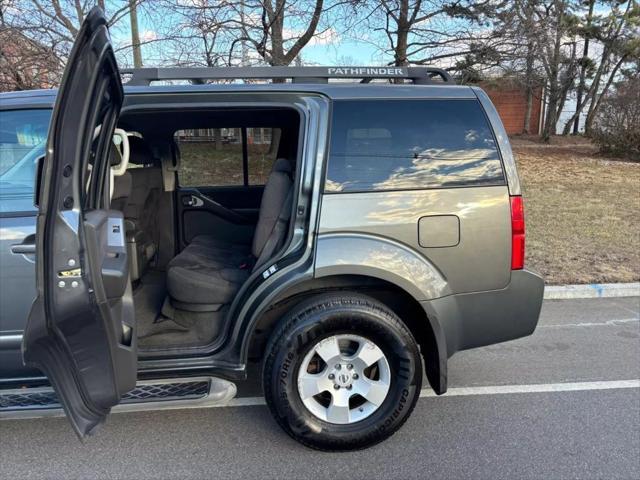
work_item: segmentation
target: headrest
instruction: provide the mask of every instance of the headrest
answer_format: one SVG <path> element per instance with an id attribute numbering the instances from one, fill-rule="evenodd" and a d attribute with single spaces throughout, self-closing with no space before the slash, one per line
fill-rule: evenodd
<path id="1" fill-rule="evenodd" d="M 288 159 L 284 158 L 278 158 L 274 163 L 272 169 L 273 172 L 279 172 L 284 173 L 291 174 L 292 170 L 291 162 Z"/>
<path id="2" fill-rule="evenodd" d="M 140 165 L 146 165 L 155 164 L 153 154 L 150 148 L 145 140 L 139 137 L 135 136 L 129 136 L 130 156 L 129 163 Z"/>
<path id="3" fill-rule="evenodd" d="M 110 147 L 109 156 L 110 166 L 115 166 L 120 165 L 120 164 L 122 160 L 122 156 L 120 152 L 116 146 L 112 144 Z"/>
<path id="4" fill-rule="evenodd" d="M 129 172 L 125 172 L 123 175 L 114 177 L 112 200 L 122 198 L 126 198 L 130 196 L 132 189 L 132 177 Z"/>

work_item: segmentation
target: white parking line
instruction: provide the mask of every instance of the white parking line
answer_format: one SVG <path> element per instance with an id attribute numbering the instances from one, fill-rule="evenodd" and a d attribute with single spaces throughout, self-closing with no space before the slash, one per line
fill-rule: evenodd
<path id="1" fill-rule="evenodd" d="M 635 318 L 612 319 L 602 322 L 585 322 L 575 323 L 553 324 L 541 324 L 536 327 L 537 329 L 552 328 L 567 328 L 590 327 L 597 327 L 620 326 L 627 324 L 640 322 L 640 318 L 635 317 Z"/>
<path id="2" fill-rule="evenodd" d="M 640 380 L 633 380 L 606 381 L 584 382 L 558 383 L 491 386 L 465 387 L 456 387 L 450 388 L 444 396 L 496 395 L 501 394 L 532 393 L 546 393 L 579 391 L 640 388 Z M 436 397 L 435 393 L 431 390 L 423 389 L 419 397 Z"/>
<path id="3" fill-rule="evenodd" d="M 447 393 L 440 397 L 507 394 L 526 393 L 544 393 L 599 390 L 619 389 L 640 388 L 640 380 L 635 379 L 633 380 L 605 381 L 540 384 L 509 385 L 493 386 L 461 387 L 457 387 L 449 388 Z M 264 397 L 246 397 L 242 398 L 235 398 L 225 405 L 218 405 L 222 407 L 262 406 L 266 404 Z M 420 398 L 431 397 L 439 397 L 430 389 L 423 389 L 420 394 Z"/>

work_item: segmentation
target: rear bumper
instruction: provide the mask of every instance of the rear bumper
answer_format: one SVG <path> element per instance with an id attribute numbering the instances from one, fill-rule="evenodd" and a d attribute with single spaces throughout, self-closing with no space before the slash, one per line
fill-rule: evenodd
<path id="1" fill-rule="evenodd" d="M 511 281 L 505 289 L 453 295 L 421 302 L 434 332 L 434 339 L 437 352 L 425 352 L 426 372 L 430 384 L 437 394 L 444 394 L 447 389 L 448 376 L 447 359 L 458 351 L 511 340 L 532 334 L 537 325 L 542 304 L 544 289 L 544 282 L 541 276 L 528 270 L 519 270 L 511 272 Z"/>
<path id="2" fill-rule="evenodd" d="M 536 327 L 542 304 L 544 289 L 544 280 L 539 274 L 526 270 L 516 270 L 511 273 L 511 281 L 506 288 L 499 290 L 453 295 L 423 302 L 422 305 L 430 319 L 436 321 L 442 331 L 443 342 L 446 346 L 446 357 L 450 357 L 457 351 L 503 342 L 532 334 Z"/>

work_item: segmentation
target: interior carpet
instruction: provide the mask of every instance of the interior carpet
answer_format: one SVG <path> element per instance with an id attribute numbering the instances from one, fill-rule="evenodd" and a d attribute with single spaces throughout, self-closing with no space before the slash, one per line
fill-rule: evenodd
<path id="1" fill-rule="evenodd" d="M 170 348 L 190 346 L 203 346 L 212 343 L 220 332 L 220 326 L 224 318 L 226 311 L 210 312 L 190 312 L 175 310 L 172 318 L 167 318 L 160 313 L 167 294 L 166 291 L 165 272 L 149 271 L 142 279 L 134 291 L 134 301 L 138 334 L 138 344 L 141 349 L 164 347 Z"/>

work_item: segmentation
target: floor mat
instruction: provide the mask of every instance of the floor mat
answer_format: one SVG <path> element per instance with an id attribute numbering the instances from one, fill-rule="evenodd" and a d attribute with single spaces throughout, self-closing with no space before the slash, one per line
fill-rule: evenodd
<path id="1" fill-rule="evenodd" d="M 138 345 L 142 348 L 173 347 L 186 346 L 203 346 L 211 343 L 220 332 L 220 327 L 225 315 L 225 311 L 213 312 L 188 312 L 176 310 L 172 318 L 167 318 L 160 313 L 166 296 L 165 272 L 151 271 L 144 276 L 134 292 L 134 301 L 138 334 Z"/>
<path id="2" fill-rule="evenodd" d="M 139 339 L 145 337 L 152 333 L 154 329 L 153 325 L 158 317 L 162 307 L 166 294 L 165 277 L 164 272 L 151 271 L 142 278 L 139 285 L 135 289 L 133 294 L 138 334 Z"/>

